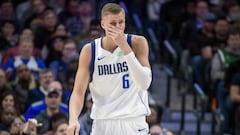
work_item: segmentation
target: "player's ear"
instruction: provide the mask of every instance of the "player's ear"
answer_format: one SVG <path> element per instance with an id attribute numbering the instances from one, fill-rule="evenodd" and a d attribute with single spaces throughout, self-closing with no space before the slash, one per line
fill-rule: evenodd
<path id="1" fill-rule="evenodd" d="M 105 28 L 104 21 L 102 19 L 101 21 L 101 26 L 104 30 Z"/>

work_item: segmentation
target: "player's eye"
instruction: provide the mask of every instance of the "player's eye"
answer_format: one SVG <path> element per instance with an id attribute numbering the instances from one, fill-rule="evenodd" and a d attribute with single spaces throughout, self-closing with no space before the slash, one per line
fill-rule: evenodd
<path id="1" fill-rule="evenodd" d="M 110 25 L 116 26 L 117 23 L 116 22 L 113 22 L 109 24 L 112 24 Z"/>

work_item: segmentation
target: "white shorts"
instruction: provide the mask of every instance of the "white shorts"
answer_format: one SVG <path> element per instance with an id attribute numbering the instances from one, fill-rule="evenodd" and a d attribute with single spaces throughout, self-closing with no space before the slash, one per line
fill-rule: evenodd
<path id="1" fill-rule="evenodd" d="M 92 127 L 92 130 L 91 135 L 148 135 L 149 131 L 149 129 L 145 116 L 143 116 L 139 117 L 126 119 L 106 120 L 94 120 Z"/>

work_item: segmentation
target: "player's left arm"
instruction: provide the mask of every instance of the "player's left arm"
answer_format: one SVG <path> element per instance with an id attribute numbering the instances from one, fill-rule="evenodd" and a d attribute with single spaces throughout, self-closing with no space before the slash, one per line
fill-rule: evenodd
<path id="1" fill-rule="evenodd" d="M 126 55 L 125 56 L 128 64 L 130 75 L 133 79 L 134 83 L 136 83 L 138 87 L 142 90 L 147 90 L 149 87 L 151 83 L 152 79 L 152 74 L 148 58 L 149 52 L 148 44 L 146 39 L 144 38 L 146 37 L 134 35 L 132 38 L 132 52 L 131 52 Z"/>
<path id="2" fill-rule="evenodd" d="M 148 67 L 150 68 L 149 60 L 148 56 L 149 58 L 149 50 L 148 43 L 145 37 L 136 35 L 133 35 L 132 38 L 132 49 L 136 57 L 140 64 L 144 67 Z"/>

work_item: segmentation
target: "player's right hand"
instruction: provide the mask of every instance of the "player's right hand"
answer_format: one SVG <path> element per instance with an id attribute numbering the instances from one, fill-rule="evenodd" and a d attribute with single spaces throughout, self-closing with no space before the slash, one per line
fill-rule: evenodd
<path id="1" fill-rule="evenodd" d="M 79 135 L 80 127 L 80 125 L 78 121 L 74 122 L 69 122 L 69 124 L 67 130 L 67 135 Z"/>

